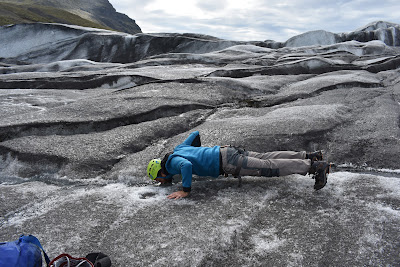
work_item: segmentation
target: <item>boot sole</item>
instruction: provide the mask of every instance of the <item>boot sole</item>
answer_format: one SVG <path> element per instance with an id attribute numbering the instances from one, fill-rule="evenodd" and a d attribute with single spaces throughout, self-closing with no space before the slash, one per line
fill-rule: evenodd
<path id="1" fill-rule="evenodd" d="M 329 177 L 327 177 L 330 172 L 331 166 L 330 162 L 329 164 L 326 165 L 328 166 L 324 168 L 323 173 L 323 174 L 325 178 L 325 183 L 322 185 L 316 183 L 314 186 L 314 188 L 316 191 L 322 189 L 327 183 L 327 178 Z M 315 176 L 319 175 L 319 173 L 315 175 Z"/>

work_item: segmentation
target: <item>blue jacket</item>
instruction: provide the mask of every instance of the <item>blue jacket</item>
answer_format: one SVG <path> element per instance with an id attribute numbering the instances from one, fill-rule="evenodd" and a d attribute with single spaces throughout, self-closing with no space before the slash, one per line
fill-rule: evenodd
<path id="1" fill-rule="evenodd" d="M 198 130 L 189 135 L 189 137 L 181 144 L 175 147 L 173 154 L 169 156 L 165 166 L 169 174 L 166 178 L 172 178 L 173 175 L 180 174 L 182 175 L 182 186 L 184 191 L 187 192 L 191 191 L 192 173 L 201 176 L 205 176 L 218 177 L 220 174 L 220 146 L 208 147 L 201 147 L 200 136 Z"/>

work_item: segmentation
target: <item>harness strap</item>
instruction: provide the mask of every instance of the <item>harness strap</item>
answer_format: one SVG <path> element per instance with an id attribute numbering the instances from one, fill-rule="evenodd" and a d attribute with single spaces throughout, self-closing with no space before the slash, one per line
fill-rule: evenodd
<path id="1" fill-rule="evenodd" d="M 236 179 L 239 176 L 242 166 L 244 158 L 244 156 L 243 155 L 239 155 L 238 161 L 236 167 L 235 171 L 234 171 L 233 175 Z"/>
<path id="2" fill-rule="evenodd" d="M 243 155 L 239 155 L 238 161 L 236 167 L 236 168 L 233 174 L 234 177 L 239 179 L 239 185 L 237 186 L 241 187 L 242 183 L 242 179 L 240 175 L 240 173 L 242 166 L 244 158 L 244 156 Z"/>

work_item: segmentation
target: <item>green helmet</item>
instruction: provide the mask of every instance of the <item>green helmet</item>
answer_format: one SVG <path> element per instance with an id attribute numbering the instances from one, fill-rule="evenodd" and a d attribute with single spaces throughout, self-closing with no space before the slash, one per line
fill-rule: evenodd
<path id="1" fill-rule="evenodd" d="M 154 159 L 150 161 L 147 168 L 147 174 L 149 177 L 149 178 L 153 180 L 157 178 L 157 173 L 158 175 L 159 170 L 161 170 L 161 159 Z"/>

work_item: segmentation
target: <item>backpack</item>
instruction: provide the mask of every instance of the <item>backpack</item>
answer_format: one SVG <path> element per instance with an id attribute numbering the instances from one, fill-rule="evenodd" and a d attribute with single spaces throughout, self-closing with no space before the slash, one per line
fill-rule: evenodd
<path id="1" fill-rule="evenodd" d="M 19 239 L 15 241 L 5 242 L 0 242 L 0 267 L 42 267 L 46 266 L 57 267 L 72 267 L 76 266 L 83 267 L 111 267 L 111 261 L 109 257 L 101 252 L 88 254 L 85 258 L 75 258 L 67 254 L 61 254 L 50 262 L 50 260 L 36 237 L 32 235 L 27 236 L 21 235 Z"/>
<path id="2" fill-rule="evenodd" d="M 50 261 L 48 257 L 44 251 L 39 241 L 35 236 L 31 235 L 21 235 L 19 239 L 15 241 L 5 242 L 0 242 L 0 267 L 39 267 L 46 266 Z"/>

